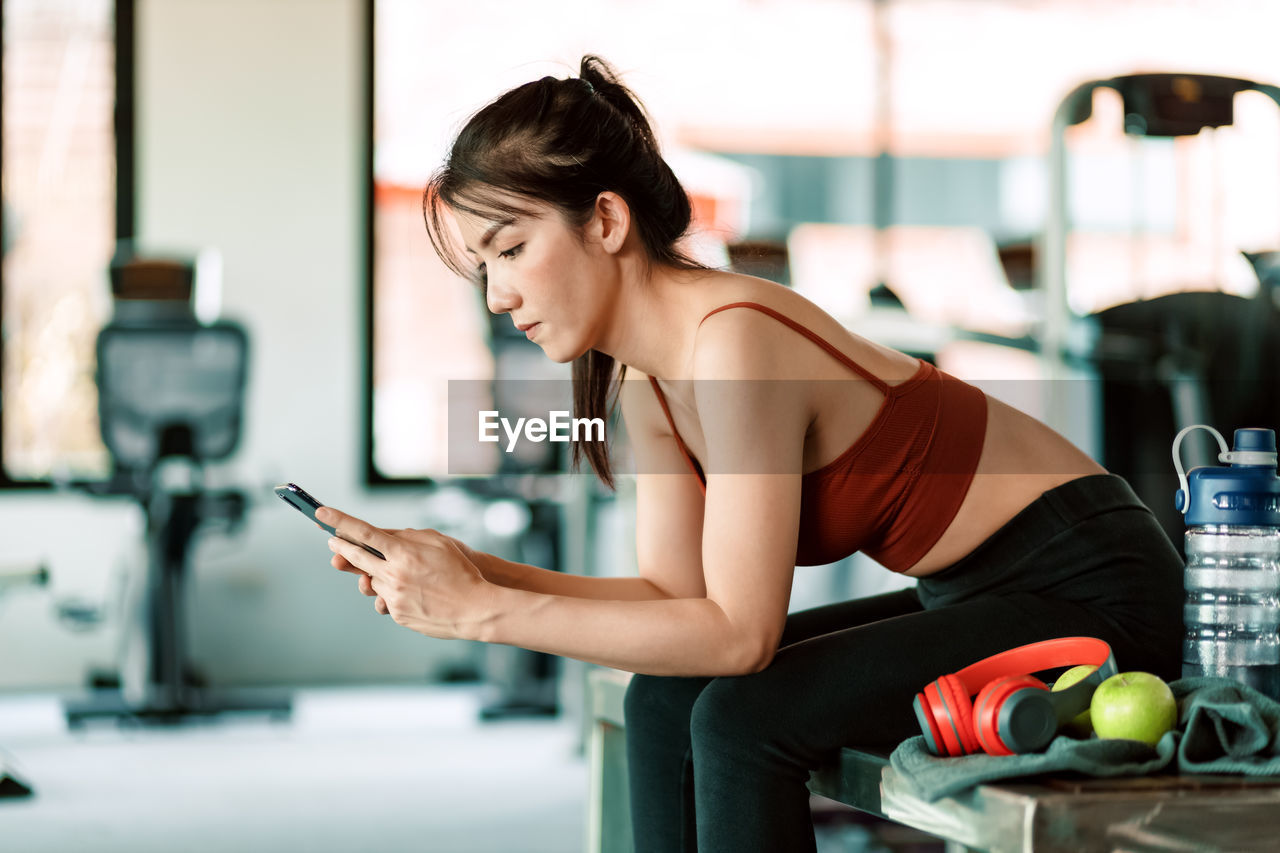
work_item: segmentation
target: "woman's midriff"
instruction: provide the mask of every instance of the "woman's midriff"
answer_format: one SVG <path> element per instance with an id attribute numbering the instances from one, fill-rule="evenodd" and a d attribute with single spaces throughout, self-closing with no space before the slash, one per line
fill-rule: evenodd
<path id="1" fill-rule="evenodd" d="M 923 577 L 943 569 L 960 560 L 1046 491 L 1083 476 L 1105 473 L 1105 469 L 1050 428 L 1008 405 L 988 396 L 988 425 L 978 466 L 968 491 L 956 515 L 944 533 L 928 552 L 904 574 L 915 577 Z"/>

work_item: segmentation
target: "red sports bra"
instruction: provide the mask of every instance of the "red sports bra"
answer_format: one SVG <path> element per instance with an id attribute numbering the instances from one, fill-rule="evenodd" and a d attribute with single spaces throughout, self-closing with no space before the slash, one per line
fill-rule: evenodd
<path id="1" fill-rule="evenodd" d="M 987 411 L 984 392 L 924 362 L 910 379 L 891 387 L 813 332 L 767 306 L 752 302 L 736 302 L 714 309 L 702 319 L 733 307 L 749 307 L 768 314 L 813 341 L 884 394 L 880 408 L 868 428 L 840 456 L 820 468 L 803 475 L 801 509 L 796 565 L 830 564 L 860 550 L 894 572 L 909 570 L 938 541 L 958 511 L 976 470 L 986 431 Z M 691 455 L 676 428 L 663 393 L 653 377 L 649 377 L 677 443 L 705 496 L 706 480 L 700 465 Z"/>

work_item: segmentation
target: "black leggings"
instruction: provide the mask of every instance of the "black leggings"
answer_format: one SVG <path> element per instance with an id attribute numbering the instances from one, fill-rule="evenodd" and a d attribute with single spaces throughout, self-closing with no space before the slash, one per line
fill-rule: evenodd
<path id="1" fill-rule="evenodd" d="M 887 748 L 919 732 L 912 709 L 912 697 L 929 681 L 1010 647 L 1063 636 L 1095 636 L 1110 643 L 1121 671 L 1144 670 L 1174 680 L 1180 669 L 1182 570 L 1181 559 L 1155 519 L 1122 478 L 1107 474 L 1082 477 L 1045 493 L 960 562 L 919 581 L 915 588 L 790 614 L 776 657 L 766 669 L 751 675 L 708 678 L 635 675 L 626 694 L 625 717 L 632 817 L 637 853 L 791 851 L 815 849 L 806 784 L 811 770 L 829 762 L 843 745 Z"/>

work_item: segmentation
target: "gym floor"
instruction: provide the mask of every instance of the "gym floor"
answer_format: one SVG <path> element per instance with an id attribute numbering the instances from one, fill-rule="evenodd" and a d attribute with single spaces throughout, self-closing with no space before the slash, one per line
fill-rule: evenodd
<path id="1" fill-rule="evenodd" d="M 0 696 L 0 755 L 35 792 L 35 797 L 0 800 L 0 848 L 25 853 L 153 853 L 212 851 L 440 851 L 444 853 L 561 853 L 583 849 L 587 772 L 575 729 L 563 720 L 478 721 L 480 694 L 472 687 L 298 690 L 292 720 L 284 724 L 246 716 L 176 727 L 123 728 L 97 721 L 69 733 L 56 696 Z"/>
<path id="2" fill-rule="evenodd" d="M 35 789 L 32 798 L 0 798 L 0 849 L 24 853 L 197 853 L 233 850 L 243 853 L 353 853 L 357 851 L 433 853 L 578 853 L 584 846 L 588 773 L 577 724 L 567 719 L 521 719 L 480 722 L 481 689 L 464 686 L 308 689 L 295 691 L 293 718 L 285 724 L 250 715 L 228 715 L 216 721 L 169 727 L 125 727 L 99 720 L 69 732 L 56 695 L 0 694 L 0 766 Z M 877 825 L 833 803 L 814 800 L 819 853 L 942 849 L 916 834 L 894 839 L 891 825 Z"/>

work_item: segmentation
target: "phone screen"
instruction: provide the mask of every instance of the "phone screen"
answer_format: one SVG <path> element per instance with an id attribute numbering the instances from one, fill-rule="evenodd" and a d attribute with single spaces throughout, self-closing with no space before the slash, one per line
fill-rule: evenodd
<path id="1" fill-rule="evenodd" d="M 341 535 L 331 526 L 319 521 L 316 517 L 316 510 L 324 506 L 305 490 L 293 483 L 286 483 L 274 487 L 274 491 L 278 497 L 305 515 L 329 533 L 361 547 L 365 550 L 381 559 L 386 559 L 382 553 L 366 544 L 355 541 Z"/>

